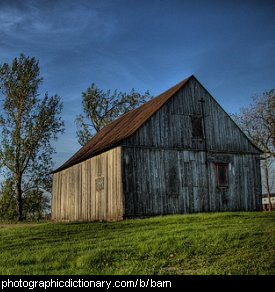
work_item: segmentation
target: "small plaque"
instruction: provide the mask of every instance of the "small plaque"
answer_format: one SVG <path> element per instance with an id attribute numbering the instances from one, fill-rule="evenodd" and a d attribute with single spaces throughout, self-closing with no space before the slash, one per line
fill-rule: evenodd
<path id="1" fill-rule="evenodd" d="M 99 191 L 104 189 L 104 177 L 98 177 L 100 178 L 96 178 L 95 181 L 95 185 L 96 191 Z"/>

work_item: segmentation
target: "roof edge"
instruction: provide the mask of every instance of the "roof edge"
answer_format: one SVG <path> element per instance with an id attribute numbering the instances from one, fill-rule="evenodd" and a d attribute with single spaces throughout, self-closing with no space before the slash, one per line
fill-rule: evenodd
<path id="1" fill-rule="evenodd" d="M 117 144 L 123 141 L 133 134 L 145 123 L 160 109 L 181 89 L 193 78 L 197 79 L 193 74 L 188 77 L 184 79 L 160 94 L 154 97 L 140 106 L 122 115 L 116 119 L 112 121 L 105 126 L 92 138 L 88 141 L 71 157 L 67 160 L 58 168 L 50 173 L 53 174 L 66 169 L 84 161 L 102 153 L 115 147 L 118 146 Z M 81 159 L 81 157 L 70 163 L 73 157 L 89 144 L 92 139 L 93 139 L 107 127 L 114 123 L 115 123 L 123 119 L 124 117 L 145 106 L 149 103 L 156 99 L 166 95 L 167 93 L 168 96 L 155 110 L 151 112 L 135 130 L 118 141 L 114 144 L 110 144 L 103 148 L 99 151 L 95 151 L 91 156 Z M 105 136 L 109 133 L 107 131 L 107 134 L 103 136 Z"/>

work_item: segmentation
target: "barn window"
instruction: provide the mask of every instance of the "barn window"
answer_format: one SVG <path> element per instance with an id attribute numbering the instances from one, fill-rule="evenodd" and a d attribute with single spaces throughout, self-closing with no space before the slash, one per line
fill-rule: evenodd
<path id="1" fill-rule="evenodd" d="M 202 117 L 197 116 L 193 116 L 191 117 L 192 131 L 192 138 L 198 139 L 202 139 L 203 137 L 203 132 Z"/>
<path id="2" fill-rule="evenodd" d="M 216 185 L 218 187 L 228 187 L 229 183 L 228 178 L 228 163 L 216 163 L 215 166 Z"/>

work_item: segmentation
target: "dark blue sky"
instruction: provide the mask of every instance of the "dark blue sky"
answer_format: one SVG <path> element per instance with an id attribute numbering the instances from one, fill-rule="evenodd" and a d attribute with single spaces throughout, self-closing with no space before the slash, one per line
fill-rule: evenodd
<path id="1" fill-rule="evenodd" d="M 60 164 L 79 148 L 75 134 L 74 118 L 81 110 L 81 93 L 93 82 L 103 89 L 114 88 L 125 91 L 135 88 L 140 91 L 150 90 L 153 95 L 157 95 L 193 73 L 228 112 L 237 112 L 241 106 L 249 104 L 251 95 L 273 88 L 275 79 L 275 1 L 262 0 L 258 1 L 249 0 L 211 1 L 142 0 L 84 1 L 57 0 L 49 1 L 27 1 L 0 0 L 0 63 L 9 62 L 21 53 L 40 59 L 41 72 L 44 82 L 40 92 L 48 91 L 52 94 L 59 93 L 64 103 L 63 115 L 66 123 L 66 132 L 56 144 L 57 149 L 56 164 Z"/>

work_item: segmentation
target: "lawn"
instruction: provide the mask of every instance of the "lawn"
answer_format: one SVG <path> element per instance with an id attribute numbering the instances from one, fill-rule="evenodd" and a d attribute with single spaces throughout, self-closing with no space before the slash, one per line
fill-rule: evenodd
<path id="1" fill-rule="evenodd" d="M 240 213 L 210 213 L 186 215 L 173 215 L 106 223 L 99 222 L 93 223 L 52 223 L 0 225 L 0 274 L 143 274 L 275 274 L 275 212 L 256 212 L 248 213 L 242 212 Z"/>

